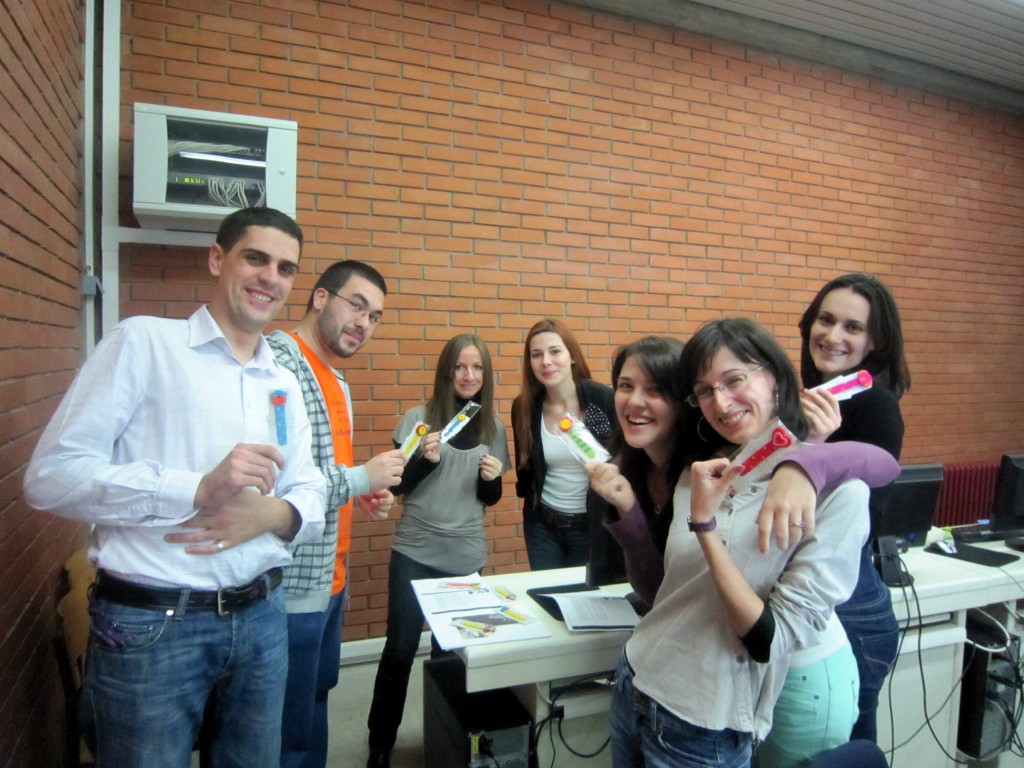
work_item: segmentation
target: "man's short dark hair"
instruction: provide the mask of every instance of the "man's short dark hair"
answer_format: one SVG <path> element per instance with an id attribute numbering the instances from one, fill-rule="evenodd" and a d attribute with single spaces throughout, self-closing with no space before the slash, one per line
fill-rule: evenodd
<path id="1" fill-rule="evenodd" d="M 329 292 L 336 293 L 344 286 L 353 275 L 361 277 L 377 286 L 386 297 L 387 289 L 385 279 L 375 268 L 363 262 L 355 260 L 344 260 L 335 263 L 328 267 L 320 276 L 308 300 L 306 310 L 307 314 L 311 311 L 313 304 L 313 293 L 319 288 L 323 288 Z"/>
<path id="2" fill-rule="evenodd" d="M 288 215 L 276 209 L 265 207 L 251 207 L 237 210 L 225 217 L 221 223 L 216 236 L 216 242 L 225 253 L 229 252 L 243 236 L 249 227 L 255 226 L 273 228 L 278 230 L 294 238 L 299 243 L 300 255 L 303 243 L 303 233 L 298 224 Z"/>

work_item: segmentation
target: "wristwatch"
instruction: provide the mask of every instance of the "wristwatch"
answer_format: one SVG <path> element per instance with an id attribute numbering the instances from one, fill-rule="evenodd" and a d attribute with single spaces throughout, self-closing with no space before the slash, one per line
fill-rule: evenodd
<path id="1" fill-rule="evenodd" d="M 690 532 L 703 533 L 714 531 L 717 527 L 717 521 L 715 517 L 713 517 L 709 520 L 701 523 L 695 522 L 688 516 L 687 518 L 687 522 Z"/>

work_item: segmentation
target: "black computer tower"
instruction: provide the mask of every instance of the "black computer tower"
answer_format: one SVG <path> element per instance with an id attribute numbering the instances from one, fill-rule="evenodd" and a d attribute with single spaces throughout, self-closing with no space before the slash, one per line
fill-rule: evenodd
<path id="1" fill-rule="evenodd" d="M 960 752 L 972 758 L 989 758 L 1009 747 L 1014 729 L 1015 710 L 1020 683 L 1019 667 L 1020 657 L 1020 637 L 997 631 L 991 620 L 973 616 L 969 611 L 967 626 L 968 642 L 964 654 L 964 675 L 962 679 L 957 747 Z"/>
<path id="2" fill-rule="evenodd" d="M 464 664 L 459 656 L 452 655 L 426 661 L 424 665 L 423 735 L 426 767 L 454 768 L 529 768 L 531 723 L 527 711 L 510 690 L 504 689 L 473 693 L 466 693 Z"/>

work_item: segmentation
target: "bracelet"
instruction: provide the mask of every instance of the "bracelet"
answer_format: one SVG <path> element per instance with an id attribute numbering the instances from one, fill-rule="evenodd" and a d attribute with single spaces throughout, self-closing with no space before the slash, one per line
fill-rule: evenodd
<path id="1" fill-rule="evenodd" d="M 687 519 L 687 523 L 690 531 L 697 533 L 705 533 L 713 531 L 717 528 L 717 521 L 715 517 L 713 517 L 709 520 L 701 523 L 695 522 L 688 516 Z"/>

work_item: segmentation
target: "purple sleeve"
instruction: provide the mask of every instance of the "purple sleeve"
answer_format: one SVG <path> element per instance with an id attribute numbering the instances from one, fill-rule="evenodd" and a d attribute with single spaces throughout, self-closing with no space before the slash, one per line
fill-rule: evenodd
<path id="1" fill-rule="evenodd" d="M 664 576 L 664 555 L 658 549 L 653 539 L 646 519 L 638 504 L 634 504 L 629 513 L 614 521 L 606 516 L 604 524 L 623 549 L 628 579 L 631 586 L 644 602 L 651 606 Z"/>
<path id="2" fill-rule="evenodd" d="M 801 467 L 808 476 L 818 493 L 828 492 L 849 479 L 861 479 L 871 488 L 886 486 L 899 475 L 900 467 L 898 462 L 888 451 L 867 443 L 844 441 L 845 442 L 800 445 L 782 463 L 792 462 Z"/>

